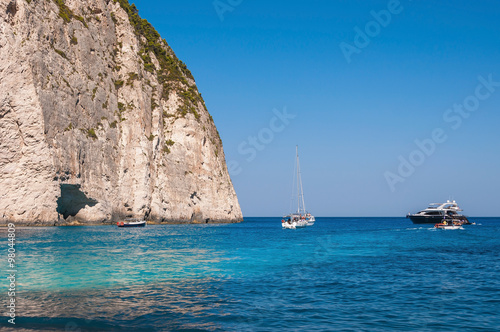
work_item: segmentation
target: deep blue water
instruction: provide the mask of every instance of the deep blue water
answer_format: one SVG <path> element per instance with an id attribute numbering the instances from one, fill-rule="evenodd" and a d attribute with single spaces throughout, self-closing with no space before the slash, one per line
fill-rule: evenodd
<path id="1" fill-rule="evenodd" d="M 217 225 L 172 225 L 148 226 L 142 229 L 126 229 L 113 226 L 89 227 L 17 228 L 17 310 L 16 329 L 84 331 L 88 330 L 111 331 L 127 330 L 238 331 L 500 331 L 500 218 L 472 218 L 478 225 L 464 226 L 464 230 L 434 230 L 431 225 L 414 225 L 406 218 L 319 218 L 313 227 L 295 230 L 281 230 L 280 218 L 247 218 L 244 223 Z M 0 326 L 6 326 L 7 319 L 3 313 Z"/>

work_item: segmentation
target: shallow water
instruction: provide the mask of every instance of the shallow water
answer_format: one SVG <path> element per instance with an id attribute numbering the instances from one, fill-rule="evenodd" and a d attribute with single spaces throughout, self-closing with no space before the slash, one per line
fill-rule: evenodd
<path id="1" fill-rule="evenodd" d="M 319 218 L 313 227 L 294 230 L 281 230 L 280 218 L 247 218 L 244 223 L 217 225 L 161 225 L 142 228 L 118 228 L 114 226 L 88 227 L 20 228 L 16 229 L 17 245 L 17 309 L 16 328 L 76 331 L 159 330 L 258 331 L 278 330 L 301 331 L 360 331 L 495 331 L 500 325 L 500 218 L 473 218 L 477 225 L 466 226 L 459 230 L 434 230 L 431 225 L 414 225 L 405 218 Z M 7 326 L 7 317 L 3 315 L 0 326 Z"/>

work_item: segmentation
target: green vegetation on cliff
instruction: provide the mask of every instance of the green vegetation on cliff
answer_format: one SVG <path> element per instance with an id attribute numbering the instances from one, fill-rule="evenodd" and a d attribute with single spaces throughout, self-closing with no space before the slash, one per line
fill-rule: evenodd
<path id="1" fill-rule="evenodd" d="M 144 39 L 140 38 L 140 47 L 139 54 L 144 63 L 144 69 L 149 72 L 157 74 L 159 82 L 163 88 L 162 98 L 167 99 L 171 90 L 176 90 L 181 97 L 184 103 L 184 107 L 180 107 L 179 111 L 183 116 L 188 112 L 192 113 L 196 119 L 201 118 L 195 109 L 199 101 L 206 110 L 205 104 L 195 85 L 190 85 L 187 79 L 194 80 L 193 76 L 185 64 L 177 58 L 166 42 L 148 21 L 140 18 L 135 4 L 130 5 L 128 0 L 113 0 L 119 3 L 127 13 L 131 24 L 134 28 L 135 32 L 138 37 L 144 37 Z M 150 54 L 154 54 L 159 64 L 159 69 L 155 67 Z"/>
<path id="2" fill-rule="evenodd" d="M 83 17 L 74 14 L 66 5 L 64 0 L 52 0 L 58 5 L 59 9 L 59 16 L 66 22 L 64 23 L 68 23 L 70 22 L 72 18 L 74 18 L 81 22 L 87 28 L 89 27 L 88 26 Z"/>

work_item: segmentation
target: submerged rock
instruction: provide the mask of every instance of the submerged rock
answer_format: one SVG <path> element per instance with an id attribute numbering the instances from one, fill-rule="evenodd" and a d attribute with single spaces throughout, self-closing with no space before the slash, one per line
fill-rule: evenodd
<path id="1" fill-rule="evenodd" d="M 28 225 L 50 225 L 110 223 L 122 218 L 145 218 L 154 222 L 237 222 L 242 220 L 241 210 L 227 169 L 221 140 L 191 73 L 149 23 L 139 17 L 137 9 L 126 0 L 47 0 L 43 1 L 3 1 L 0 5 L 0 224 L 15 222 Z"/>

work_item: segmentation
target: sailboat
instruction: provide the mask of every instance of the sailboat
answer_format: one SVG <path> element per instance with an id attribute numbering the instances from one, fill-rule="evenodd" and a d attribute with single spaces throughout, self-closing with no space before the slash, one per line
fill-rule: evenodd
<path id="1" fill-rule="evenodd" d="M 282 222 L 282 227 L 288 229 L 292 229 L 301 228 L 314 225 L 315 221 L 315 217 L 311 214 L 306 211 L 301 177 L 299 157 L 298 150 L 298 146 L 296 146 L 296 163 L 297 191 L 297 211 L 289 214 L 283 217 Z"/>

